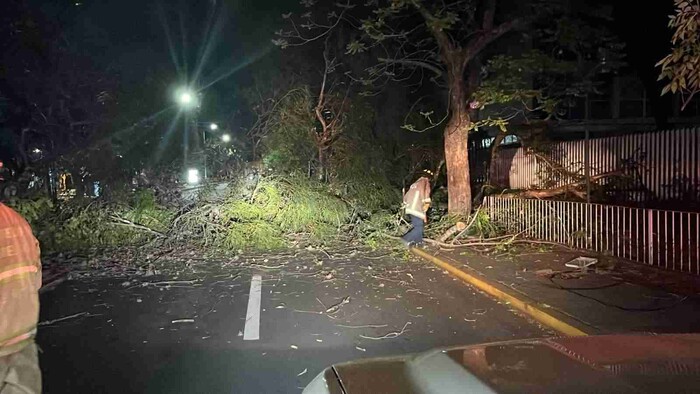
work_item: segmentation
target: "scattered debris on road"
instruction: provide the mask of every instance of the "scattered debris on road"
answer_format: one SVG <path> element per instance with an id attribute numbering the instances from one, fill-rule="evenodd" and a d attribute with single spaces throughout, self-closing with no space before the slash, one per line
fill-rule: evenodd
<path id="1" fill-rule="evenodd" d="M 93 316 L 88 314 L 88 312 L 81 312 L 75 314 L 55 319 L 41 322 L 38 323 L 38 326 L 47 326 L 56 323 L 68 320 L 79 317 L 86 316 Z"/>
<path id="2" fill-rule="evenodd" d="M 366 339 L 375 340 L 392 339 L 397 337 L 401 335 L 405 332 L 408 325 L 412 324 L 410 321 L 405 324 L 401 330 L 402 331 L 396 331 L 388 333 L 387 334 L 380 337 L 374 337 L 362 335 L 360 335 L 361 338 Z"/>
<path id="3" fill-rule="evenodd" d="M 383 328 L 388 326 L 387 324 L 375 325 L 370 324 L 366 325 L 355 325 L 357 326 L 348 325 L 336 324 L 336 326 L 344 328 L 354 329 L 371 328 Z"/>
<path id="4" fill-rule="evenodd" d="M 342 301 L 328 308 L 324 311 L 328 314 L 332 314 L 337 313 L 341 306 L 342 306 L 349 303 L 350 301 L 350 296 L 347 296 L 342 299 Z"/>
<path id="5" fill-rule="evenodd" d="M 584 273 L 589 267 L 598 263 L 598 259 L 589 257 L 580 256 L 564 264 L 566 267 L 579 269 Z"/>

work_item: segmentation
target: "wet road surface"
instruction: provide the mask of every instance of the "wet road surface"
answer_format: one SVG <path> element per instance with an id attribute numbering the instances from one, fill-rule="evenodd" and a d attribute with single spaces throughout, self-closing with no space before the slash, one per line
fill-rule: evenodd
<path id="1" fill-rule="evenodd" d="M 374 253 L 353 253 L 319 257 L 309 253 L 262 256 L 225 263 L 201 261 L 195 269 L 175 275 L 125 278 L 86 278 L 68 281 L 42 296 L 41 321 L 48 321 L 79 314 L 75 317 L 40 327 L 37 341 L 42 351 L 40 355 L 45 393 L 297 393 L 326 366 L 341 361 L 422 351 L 437 347 L 524 338 L 545 337 L 553 334 L 429 264 L 419 260 L 406 261 L 399 257 Z M 251 301 L 251 278 L 260 275 L 259 305 Z M 259 324 L 258 340 L 245 340 L 255 329 L 256 320 Z"/>

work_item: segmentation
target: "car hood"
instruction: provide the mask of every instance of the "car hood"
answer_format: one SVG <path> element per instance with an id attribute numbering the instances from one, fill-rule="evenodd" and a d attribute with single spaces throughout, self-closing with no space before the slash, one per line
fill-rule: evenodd
<path id="1" fill-rule="evenodd" d="M 321 373 L 307 387 L 304 393 L 516 393 L 584 393 L 596 392 L 633 393 L 644 392 L 663 393 L 700 392 L 700 334 L 677 335 L 622 335 L 524 340 L 440 349 L 414 355 L 364 360 L 334 365 Z"/>

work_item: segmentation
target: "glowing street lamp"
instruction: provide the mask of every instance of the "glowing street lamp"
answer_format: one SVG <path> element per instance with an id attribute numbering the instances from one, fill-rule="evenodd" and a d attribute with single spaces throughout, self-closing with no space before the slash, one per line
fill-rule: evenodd
<path id="1" fill-rule="evenodd" d="M 218 130 L 218 125 L 215 123 L 211 123 L 209 126 L 210 130 L 214 131 Z"/>
<path id="2" fill-rule="evenodd" d="M 188 88 L 183 88 L 177 93 L 175 98 L 178 104 L 184 109 L 191 109 L 197 107 L 197 94 Z"/>
<path id="3" fill-rule="evenodd" d="M 190 168 L 187 173 L 187 183 L 193 185 L 197 185 L 200 181 L 200 179 L 199 170 Z"/>
<path id="4" fill-rule="evenodd" d="M 179 100 L 180 98 L 180 103 L 184 105 L 189 105 L 192 101 L 192 95 L 188 92 L 184 92 L 180 95 Z"/>
<path id="5" fill-rule="evenodd" d="M 231 136 L 228 134 L 223 134 L 221 137 L 222 142 L 227 143 L 231 142 Z"/>

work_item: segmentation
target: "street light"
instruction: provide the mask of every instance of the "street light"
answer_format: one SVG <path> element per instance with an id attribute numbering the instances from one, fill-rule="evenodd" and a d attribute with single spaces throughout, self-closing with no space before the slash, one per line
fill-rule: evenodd
<path id="1" fill-rule="evenodd" d="M 187 176 L 187 183 L 193 185 L 197 185 L 200 181 L 199 170 L 195 169 L 188 169 Z"/>
<path id="2" fill-rule="evenodd" d="M 206 149 L 206 144 L 207 138 L 206 133 L 206 129 L 202 127 L 202 138 L 204 153 L 204 179 L 206 180 L 208 177 L 207 152 Z M 217 123 L 211 122 L 213 123 L 209 123 L 208 128 L 212 131 L 216 131 L 220 128 Z M 227 142 L 230 141 L 230 136 L 228 137 L 228 141 L 222 136 L 222 141 Z M 203 126 L 204 124 L 195 123 L 195 126 Z"/>
<path id="3" fill-rule="evenodd" d="M 197 93 L 190 89 L 185 87 L 180 89 L 176 94 L 175 100 L 182 108 L 187 110 L 195 108 L 198 106 L 197 99 Z"/>
<path id="4" fill-rule="evenodd" d="M 229 143 L 231 140 L 231 136 L 228 134 L 223 134 L 221 137 L 222 142 L 227 143 Z"/>
<path id="5" fill-rule="evenodd" d="M 188 92 L 183 92 L 179 97 L 181 104 L 185 105 L 189 105 L 192 101 L 192 95 Z"/>

